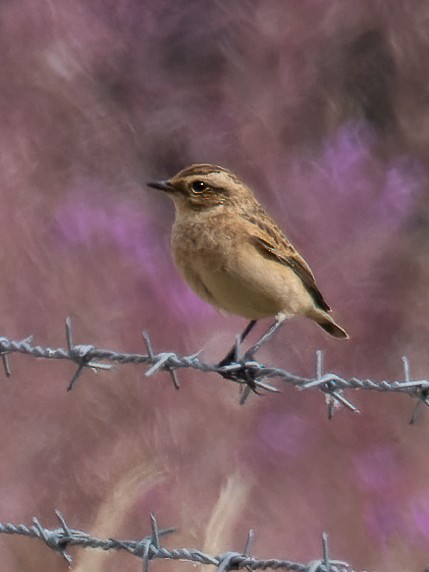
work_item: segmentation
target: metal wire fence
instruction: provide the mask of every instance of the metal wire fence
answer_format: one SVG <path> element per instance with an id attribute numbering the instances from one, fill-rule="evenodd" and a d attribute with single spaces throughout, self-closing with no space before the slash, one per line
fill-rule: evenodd
<path id="1" fill-rule="evenodd" d="M 317 352 L 314 377 L 303 377 L 278 367 L 265 365 L 254 358 L 261 345 L 260 340 L 242 355 L 238 337 L 232 359 L 225 363 L 210 364 L 203 360 L 199 353 L 182 357 L 174 352 L 156 352 L 147 333 L 143 334 L 146 353 L 127 353 L 98 348 L 93 345 L 74 344 L 71 320 L 67 318 L 65 328 L 66 347 L 49 348 L 34 344 L 32 337 L 19 341 L 0 336 L 0 355 L 6 377 L 10 377 L 12 373 L 10 356 L 16 353 L 51 360 L 67 360 L 76 364 L 76 369 L 67 387 L 68 391 L 72 389 L 85 369 L 110 370 L 113 364 L 131 364 L 148 366 L 144 376 L 151 377 L 160 372 L 168 372 L 176 389 L 180 388 L 178 372 L 183 369 L 189 369 L 216 374 L 226 380 L 241 385 L 240 403 L 244 403 L 251 393 L 259 394 L 265 392 L 276 393 L 280 391 L 272 382 L 288 383 L 300 390 L 318 389 L 325 395 L 328 417 L 332 417 L 337 407 L 344 407 L 355 413 L 361 412 L 344 393 L 356 390 L 385 392 L 406 394 L 415 400 L 416 404 L 409 423 L 414 423 L 421 404 L 429 405 L 429 380 L 412 380 L 407 357 L 402 358 L 403 375 L 401 379 L 390 381 L 375 381 L 353 377 L 348 379 L 331 372 L 324 372 L 322 351 Z M 94 538 L 82 530 L 70 528 L 61 514 L 55 511 L 61 526 L 52 529 L 43 527 L 37 518 L 33 518 L 33 525 L 0 523 L 0 534 L 27 536 L 41 540 L 50 548 L 63 556 L 70 566 L 73 560 L 67 550 L 73 546 L 105 550 L 123 550 L 142 560 L 143 572 L 148 572 L 150 562 L 155 559 L 176 560 L 215 566 L 220 572 L 242 569 L 253 570 L 276 569 L 297 572 L 355 572 L 347 562 L 330 559 L 328 552 L 328 541 L 325 533 L 322 539 L 323 557 L 306 564 L 284 559 L 257 559 L 250 555 L 253 534 L 250 530 L 244 551 L 240 552 L 231 551 L 213 556 L 196 549 L 180 548 L 166 548 L 161 545 L 161 538 L 175 529 L 159 529 L 156 519 L 151 514 L 151 533 L 139 540 L 123 540 Z"/>
<path id="2" fill-rule="evenodd" d="M 93 345 L 74 344 L 71 321 L 68 317 L 66 321 L 66 347 L 51 348 L 33 344 L 32 336 L 20 341 L 12 340 L 6 337 L 0 337 L 0 354 L 3 364 L 5 375 L 9 377 L 12 373 L 10 361 L 10 356 L 15 353 L 51 360 L 67 360 L 75 363 L 77 367 L 68 386 L 68 391 L 74 387 L 84 369 L 109 370 L 113 365 L 105 363 L 145 365 L 150 366 L 145 373 L 145 377 L 150 377 L 159 372 L 168 372 L 176 389 L 180 387 L 178 372 L 183 369 L 189 369 L 216 374 L 227 380 L 240 385 L 242 389 L 240 401 L 243 405 L 251 393 L 271 392 L 276 393 L 280 391 L 272 382 L 277 381 L 295 386 L 298 390 L 307 390 L 318 389 L 326 396 L 328 418 L 332 417 L 335 410 L 342 406 L 356 413 L 361 412 L 343 392 L 357 390 L 406 394 L 416 401 L 414 411 L 410 419 L 411 424 L 415 422 L 420 405 L 429 405 L 429 379 L 411 380 L 409 364 L 406 357 L 402 357 L 403 373 L 401 379 L 389 381 L 376 381 L 352 377 L 348 379 L 331 372 L 325 372 L 323 366 L 323 354 L 319 350 L 316 354 L 316 364 L 314 377 L 304 377 L 278 367 L 265 365 L 255 359 L 255 354 L 262 345 L 258 342 L 243 354 L 237 338 L 233 360 L 225 364 L 210 364 L 202 359 L 199 352 L 193 355 L 181 356 L 172 351 L 156 352 L 147 332 L 143 333 L 146 353 L 127 353 L 98 348 Z"/>
<path id="3" fill-rule="evenodd" d="M 70 528 L 60 512 L 55 511 L 60 524 L 59 528 L 51 529 L 43 527 L 37 518 L 33 518 L 33 524 L 29 526 L 22 524 L 0 523 L 0 534 L 19 535 L 39 539 L 64 558 L 70 567 L 74 561 L 68 552 L 69 548 L 76 546 L 87 549 L 100 549 L 106 551 L 124 551 L 140 559 L 143 565 L 143 572 L 148 572 L 150 562 L 156 559 L 185 561 L 196 564 L 215 566 L 219 572 L 242 569 L 253 570 L 275 569 L 290 572 L 356 572 L 347 562 L 331 559 L 329 555 L 327 534 L 322 534 L 322 558 L 310 562 L 306 564 L 284 559 L 257 559 L 250 555 L 254 534 L 250 529 L 243 552 L 231 551 L 216 555 L 211 555 L 196 549 L 182 548 L 166 548 L 161 545 L 161 538 L 175 531 L 174 528 L 159 529 L 155 515 L 151 515 L 151 533 L 139 540 L 118 540 L 110 538 L 106 539 L 92 537 L 81 530 Z"/>

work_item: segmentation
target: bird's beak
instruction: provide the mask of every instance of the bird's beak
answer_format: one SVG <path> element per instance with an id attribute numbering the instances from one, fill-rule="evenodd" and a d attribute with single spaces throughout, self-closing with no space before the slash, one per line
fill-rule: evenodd
<path id="1" fill-rule="evenodd" d="M 151 181 L 146 183 L 149 187 L 166 192 L 175 192 L 176 190 L 174 186 L 170 183 L 167 181 Z"/>

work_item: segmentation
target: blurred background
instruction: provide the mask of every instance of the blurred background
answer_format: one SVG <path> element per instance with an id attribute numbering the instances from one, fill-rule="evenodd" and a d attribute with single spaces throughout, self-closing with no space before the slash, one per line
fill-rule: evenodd
<path id="1" fill-rule="evenodd" d="M 3 0 L 0 5 L 0 261 L 0 334 L 17 340 L 33 334 L 38 345 L 65 346 L 64 318 L 73 317 L 75 341 L 125 351 L 145 352 L 141 331 L 149 330 L 155 349 L 188 354 L 201 350 L 209 363 L 222 357 L 246 322 L 238 317 L 225 317 L 197 299 L 177 275 L 168 247 L 174 208 L 168 199 L 145 186 L 145 181 L 169 176 L 192 162 L 212 162 L 231 169 L 250 185 L 312 266 L 322 292 L 353 339 L 346 344 L 330 338 L 311 322 L 298 319 L 287 323 L 258 358 L 301 375 L 314 375 L 316 349 L 324 349 L 326 368 L 344 376 L 391 380 L 403 378 L 401 356 L 408 356 L 413 378 L 428 377 L 429 198 L 428 193 L 429 133 L 429 4 L 418 0 L 244 0 L 237 2 L 177 0 Z M 214 376 L 181 371 L 181 391 L 174 391 L 167 373 L 144 379 L 144 368 L 116 367 L 111 373 L 83 373 L 73 393 L 65 392 L 74 364 L 12 357 L 13 378 L 1 381 L 0 426 L 0 521 L 29 523 L 37 515 L 45 526 L 57 527 L 53 509 L 60 509 L 71 526 L 104 537 L 140 538 L 149 532 L 149 511 L 156 512 L 160 526 L 176 526 L 179 532 L 165 540 L 166 546 L 199 548 L 213 553 L 243 549 L 248 529 L 255 528 L 254 554 L 259 558 L 282 557 L 304 562 L 321 557 L 321 531 L 329 532 L 331 557 L 349 561 L 355 568 L 383 571 L 422 570 L 429 562 L 429 461 L 426 453 L 429 416 L 423 409 L 414 427 L 408 424 L 415 403 L 405 396 L 353 393 L 349 395 L 363 415 L 341 410 L 328 422 L 323 395 L 316 391 L 302 393 L 285 385 L 281 394 L 252 398 L 240 408 L 237 387 Z M 65 563 L 40 543 L 15 537 L 0 537 L 1 570 L 8 572 L 65 570 Z M 139 570 L 139 562 L 128 555 L 74 550 L 75 571 Z M 159 561 L 151 564 L 157 571 L 189 570 L 191 565 Z"/>

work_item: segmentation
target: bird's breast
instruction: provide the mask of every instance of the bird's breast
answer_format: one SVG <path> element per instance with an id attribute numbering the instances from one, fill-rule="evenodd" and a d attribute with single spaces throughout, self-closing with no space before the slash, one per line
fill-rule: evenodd
<path id="1" fill-rule="evenodd" d="M 201 217 L 197 219 L 185 219 L 176 221 L 173 227 L 172 238 L 172 249 L 175 260 L 179 268 L 190 265 L 215 267 L 219 269 L 234 260 L 239 240 L 238 232 L 234 227 L 233 221 L 228 221 L 223 217 Z"/>
<path id="2" fill-rule="evenodd" d="M 231 284 L 223 285 L 224 280 L 230 275 L 230 268 L 236 266 L 239 247 L 240 237 L 234 225 L 233 221 L 229 222 L 226 217 L 197 217 L 190 220 L 183 217 L 176 221 L 173 227 L 171 244 L 174 260 L 181 274 L 190 287 L 204 300 L 220 309 L 229 310 L 225 307 L 224 298 L 225 287 L 230 288 Z"/>
<path id="3" fill-rule="evenodd" d="M 190 224 L 176 223 L 172 234 L 172 248 L 176 264 L 185 280 L 200 297 L 220 309 L 243 316 L 249 319 L 257 319 L 283 312 L 293 314 L 303 312 L 311 301 L 302 282 L 292 269 L 265 257 L 254 247 L 240 226 L 232 224 L 225 220 L 205 221 L 205 224 Z"/>

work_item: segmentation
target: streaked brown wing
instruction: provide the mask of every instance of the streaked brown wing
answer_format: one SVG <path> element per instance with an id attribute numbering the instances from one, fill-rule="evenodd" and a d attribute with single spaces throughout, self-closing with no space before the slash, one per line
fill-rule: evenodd
<path id="1" fill-rule="evenodd" d="M 290 267 L 301 279 L 313 298 L 317 306 L 328 313 L 331 309 L 324 299 L 316 284 L 313 274 L 308 264 L 298 253 L 263 209 L 261 207 L 257 217 L 246 217 L 248 221 L 252 223 L 253 231 L 250 238 L 256 248 L 264 255 L 275 260 L 280 263 Z"/>

